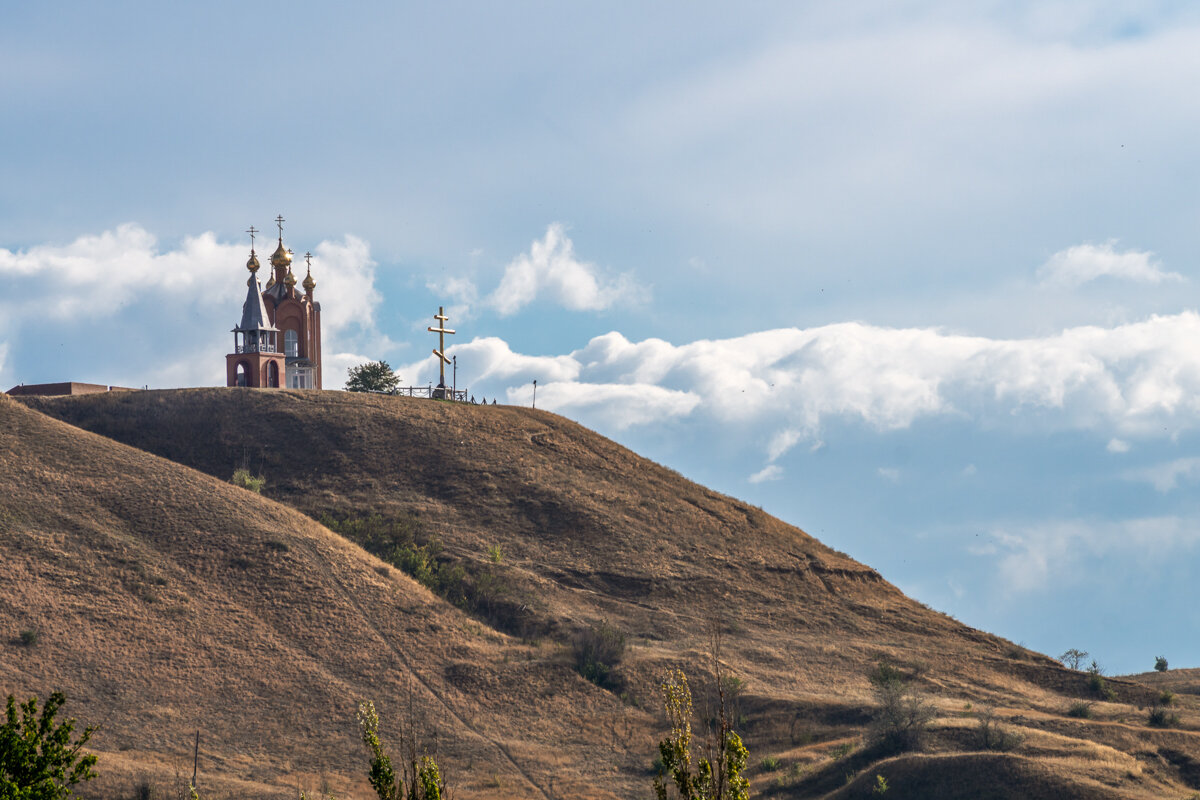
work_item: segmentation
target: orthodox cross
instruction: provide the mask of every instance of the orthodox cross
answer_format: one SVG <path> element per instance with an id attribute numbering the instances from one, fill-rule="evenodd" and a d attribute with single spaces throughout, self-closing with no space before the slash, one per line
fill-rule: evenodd
<path id="1" fill-rule="evenodd" d="M 281 244 L 282 238 L 282 225 L 286 220 L 280 215 L 277 216 L 276 221 L 279 232 L 279 240 Z"/>
<path id="2" fill-rule="evenodd" d="M 455 334 L 454 330 L 445 328 L 445 322 L 450 318 L 444 314 L 444 308 L 439 306 L 439 313 L 433 317 L 440 322 L 437 328 L 431 326 L 426 329 L 430 332 L 435 332 L 439 334 L 439 348 L 432 350 L 433 354 L 439 358 L 439 365 L 440 375 L 439 386 L 444 388 L 444 366 L 451 361 L 445 354 L 444 336 L 447 334 Z"/>
<path id="3" fill-rule="evenodd" d="M 306 264 L 309 272 L 311 272 L 311 252 L 306 251 L 305 256 Z"/>
<path id="4" fill-rule="evenodd" d="M 254 251 L 255 235 L 258 231 L 252 224 L 246 232 L 250 234 L 252 242 L 252 254 Z"/>

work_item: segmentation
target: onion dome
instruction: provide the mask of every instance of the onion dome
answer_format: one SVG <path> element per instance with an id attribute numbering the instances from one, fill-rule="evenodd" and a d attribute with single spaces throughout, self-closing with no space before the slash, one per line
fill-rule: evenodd
<path id="1" fill-rule="evenodd" d="M 285 285 L 290 289 L 294 288 L 297 282 L 295 277 L 289 267 L 289 269 L 284 279 Z"/>
<path id="2" fill-rule="evenodd" d="M 268 282 L 264 288 L 269 289 L 275 285 L 274 275 L 272 274 L 269 278 Z"/>
<path id="3" fill-rule="evenodd" d="M 274 268 L 280 268 L 289 267 L 292 261 L 291 253 L 285 248 L 280 240 L 278 247 L 271 256 L 271 263 Z"/>
<path id="4" fill-rule="evenodd" d="M 252 275 L 260 268 L 260 263 L 253 249 L 252 250 L 249 258 L 246 263 L 246 267 Z"/>
<path id="5" fill-rule="evenodd" d="M 311 271 L 309 271 L 302 284 L 307 294 L 312 294 L 315 287 L 315 281 L 311 275 Z"/>

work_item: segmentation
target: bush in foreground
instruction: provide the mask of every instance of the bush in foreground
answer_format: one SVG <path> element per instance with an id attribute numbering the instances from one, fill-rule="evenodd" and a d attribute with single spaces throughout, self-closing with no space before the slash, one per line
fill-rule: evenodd
<path id="1" fill-rule="evenodd" d="M 80 750 L 90 739 L 95 727 L 88 726 L 73 743 L 70 739 L 75 726 L 74 718 L 56 724 L 55 717 L 67 698 L 60 692 L 55 692 L 47 699 L 39 717 L 37 697 L 33 697 L 18 707 L 13 696 L 8 696 L 5 722 L 0 728 L 0 798 L 7 800 L 59 800 L 70 797 L 74 786 L 96 777 L 93 768 L 98 758 L 93 754 L 81 754 Z"/>

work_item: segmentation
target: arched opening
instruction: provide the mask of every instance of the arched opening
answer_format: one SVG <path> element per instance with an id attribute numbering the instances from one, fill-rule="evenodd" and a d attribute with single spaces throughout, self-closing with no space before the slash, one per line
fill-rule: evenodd
<path id="1" fill-rule="evenodd" d="M 245 360 L 237 363 L 236 372 L 235 385 L 244 387 L 249 385 L 249 366 Z"/>
<path id="2" fill-rule="evenodd" d="M 276 388 L 279 386 L 279 371 L 277 362 L 273 361 L 269 361 L 267 367 L 268 386 Z"/>
<path id="3" fill-rule="evenodd" d="M 298 356 L 298 332 L 292 329 L 287 329 L 284 334 L 285 342 L 285 356 L 293 358 Z"/>

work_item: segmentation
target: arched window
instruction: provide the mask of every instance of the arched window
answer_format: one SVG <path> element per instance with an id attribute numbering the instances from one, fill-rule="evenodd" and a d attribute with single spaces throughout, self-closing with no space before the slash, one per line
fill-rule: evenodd
<path id="1" fill-rule="evenodd" d="M 268 373 L 268 386 L 276 388 L 279 387 L 279 371 L 277 363 L 271 360 L 268 364 L 267 375 Z"/>
<path id="2" fill-rule="evenodd" d="M 290 329 L 285 331 L 285 355 L 288 357 L 298 357 L 298 336 L 296 331 Z"/>
<path id="3" fill-rule="evenodd" d="M 248 366 L 246 362 L 239 362 L 237 366 L 236 375 L 236 381 L 235 385 L 244 387 L 249 385 Z"/>

